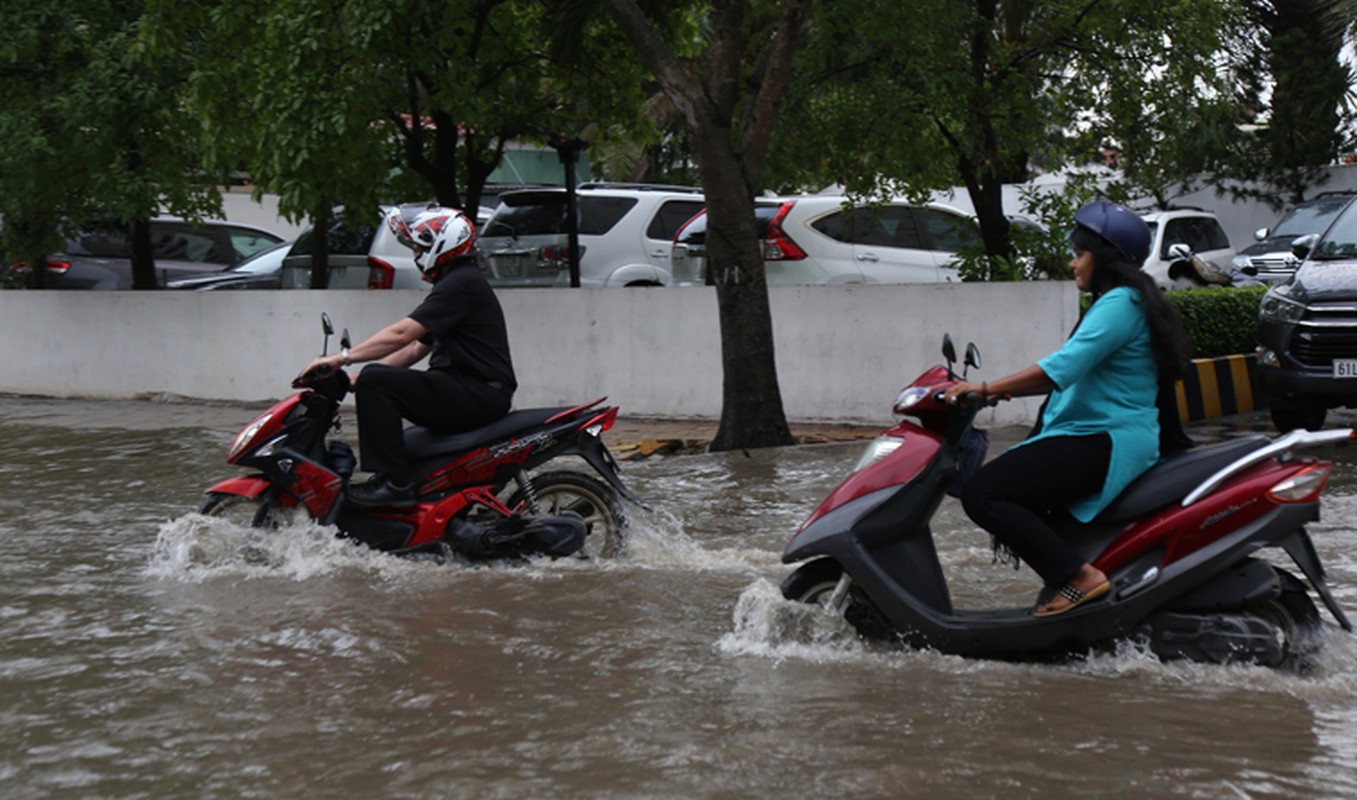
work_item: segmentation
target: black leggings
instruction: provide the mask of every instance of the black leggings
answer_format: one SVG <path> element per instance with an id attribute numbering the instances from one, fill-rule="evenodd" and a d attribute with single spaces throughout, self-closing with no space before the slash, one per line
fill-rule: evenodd
<path id="1" fill-rule="evenodd" d="M 966 483 L 960 497 L 966 513 L 978 524 L 1030 565 L 1042 578 L 1047 586 L 1059 586 L 1074 576 L 1086 560 L 1055 532 L 1051 523 L 1053 517 L 1069 514 L 1066 510 L 1070 503 L 1101 491 L 1106 478 L 1111 452 L 1111 438 L 1107 433 L 1087 436 L 1054 437 L 1038 440 L 1010 450 L 987 463 Z"/>
<path id="2" fill-rule="evenodd" d="M 506 415 L 512 402 L 509 394 L 478 380 L 439 370 L 416 370 L 371 363 L 359 375 L 354 386 L 362 467 L 365 471 L 383 473 L 400 483 L 418 476 L 410 475 L 403 430 L 403 418 L 442 433 L 465 432 L 488 424 Z"/>

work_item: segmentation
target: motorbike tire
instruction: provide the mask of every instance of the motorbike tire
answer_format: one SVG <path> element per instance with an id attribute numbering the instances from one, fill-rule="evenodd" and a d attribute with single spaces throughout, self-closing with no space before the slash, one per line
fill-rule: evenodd
<path id="1" fill-rule="evenodd" d="M 821 604 L 833 593 L 843 573 L 842 565 L 830 558 L 821 558 L 802 565 L 784 580 L 780 587 L 783 597 L 790 601 L 809 604 Z"/>
<path id="2" fill-rule="evenodd" d="M 1292 574 L 1282 569 L 1276 569 L 1282 584 L 1281 594 L 1275 599 L 1264 601 L 1249 609 L 1251 613 L 1261 618 L 1278 630 L 1283 652 L 1282 667 L 1303 672 L 1311 667 L 1313 658 L 1322 647 L 1323 627 L 1319 612 L 1309 594 L 1306 584 Z"/>
<path id="3" fill-rule="evenodd" d="M 537 512 L 543 516 L 571 510 L 582 517 L 588 529 L 584 546 L 576 556 L 582 558 L 605 559 L 620 557 L 625 543 L 627 520 L 621 499 L 615 490 L 601 481 L 582 473 L 570 471 L 556 471 L 532 476 L 532 493 L 536 501 Z M 526 494 L 519 488 L 509 498 L 507 505 L 512 509 L 526 501 Z"/>
<path id="4" fill-rule="evenodd" d="M 271 492 L 265 492 L 257 497 L 251 498 L 233 494 L 213 492 L 209 494 L 198 507 L 197 513 L 207 516 L 221 518 L 243 527 L 275 529 L 289 524 L 301 512 L 297 509 L 285 509 L 279 505 Z"/>

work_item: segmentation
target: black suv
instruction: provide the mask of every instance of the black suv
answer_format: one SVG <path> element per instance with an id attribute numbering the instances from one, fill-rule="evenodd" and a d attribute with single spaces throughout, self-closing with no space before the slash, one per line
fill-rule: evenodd
<path id="1" fill-rule="evenodd" d="M 1300 236 L 1292 245 L 1293 255 L 1302 262 L 1291 281 L 1270 288 L 1260 304 L 1257 375 L 1262 393 L 1268 399 L 1273 422 L 1282 431 L 1300 428 L 1319 429 L 1330 407 L 1357 405 L 1357 204 L 1348 204 L 1323 234 Z"/>

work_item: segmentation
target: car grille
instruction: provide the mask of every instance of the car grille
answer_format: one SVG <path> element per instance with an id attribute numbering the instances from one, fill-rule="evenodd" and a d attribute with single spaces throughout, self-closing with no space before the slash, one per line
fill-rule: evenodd
<path id="1" fill-rule="evenodd" d="M 1297 266 L 1294 257 L 1289 254 L 1278 253 L 1254 257 L 1250 257 L 1249 262 L 1259 276 L 1268 277 L 1288 277 L 1295 273 Z"/>
<path id="2" fill-rule="evenodd" d="M 1357 358 L 1357 304 L 1315 304 L 1307 308 L 1305 316 L 1297 325 L 1292 337 L 1291 356 L 1306 366 L 1326 369 L 1332 366 L 1334 359 Z"/>

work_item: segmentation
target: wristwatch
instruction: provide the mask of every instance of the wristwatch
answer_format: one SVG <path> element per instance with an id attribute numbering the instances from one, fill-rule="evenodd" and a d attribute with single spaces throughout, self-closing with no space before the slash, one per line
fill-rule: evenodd
<path id="1" fill-rule="evenodd" d="M 351 365 L 352 363 L 350 356 L 349 349 L 346 347 L 341 349 L 340 353 L 343 365 L 346 367 Z"/>

